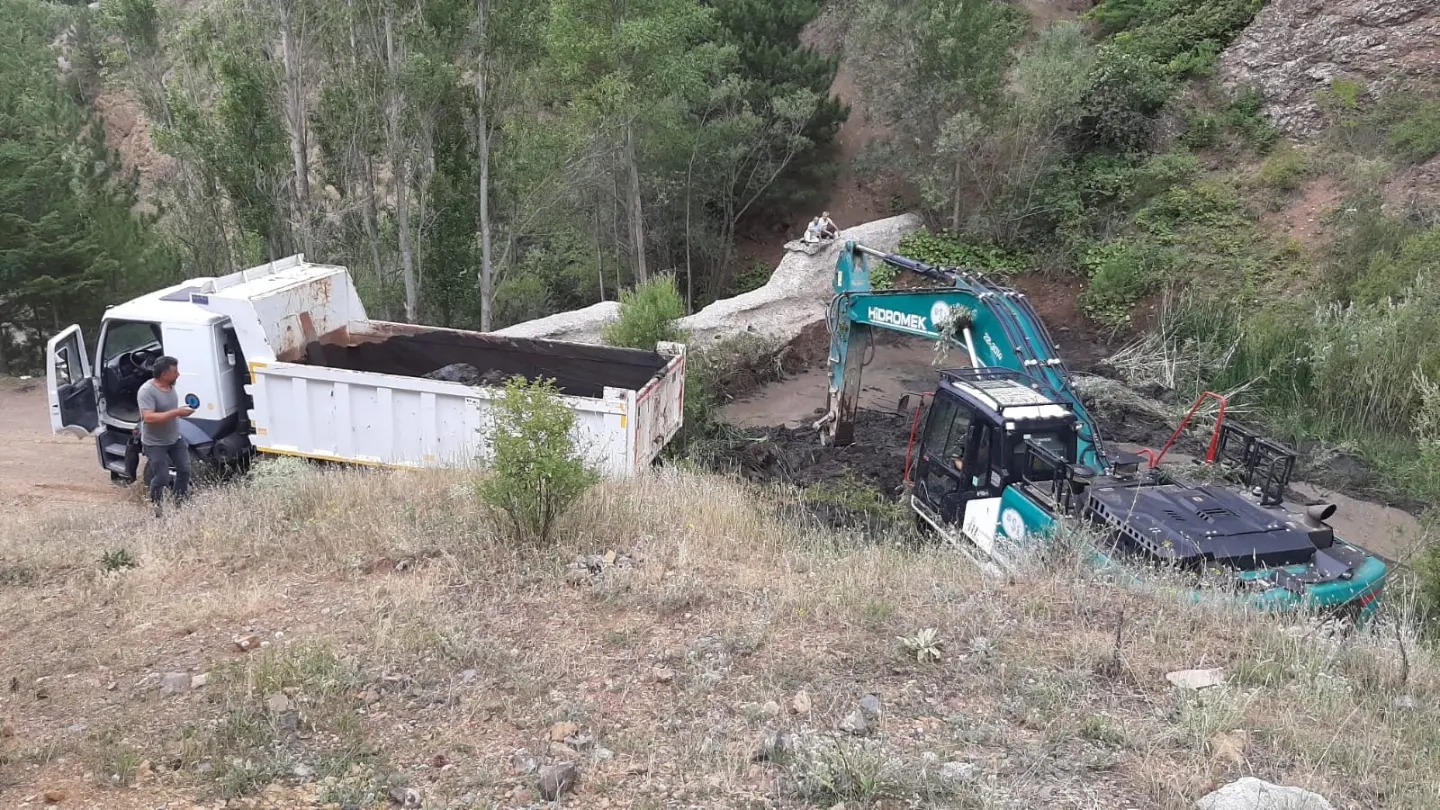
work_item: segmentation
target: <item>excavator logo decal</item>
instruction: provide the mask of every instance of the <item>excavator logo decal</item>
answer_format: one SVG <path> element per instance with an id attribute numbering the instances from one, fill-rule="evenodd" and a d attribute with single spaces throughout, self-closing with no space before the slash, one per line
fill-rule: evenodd
<path id="1" fill-rule="evenodd" d="M 1002 362 L 1004 358 L 1002 351 L 994 341 L 990 334 L 987 332 L 983 334 L 983 340 L 990 349 L 995 360 L 998 363 Z"/>
<path id="2" fill-rule="evenodd" d="M 930 332 L 924 316 L 900 312 L 899 311 L 872 306 L 868 308 L 867 317 L 871 323 L 891 326 L 923 332 Z"/>

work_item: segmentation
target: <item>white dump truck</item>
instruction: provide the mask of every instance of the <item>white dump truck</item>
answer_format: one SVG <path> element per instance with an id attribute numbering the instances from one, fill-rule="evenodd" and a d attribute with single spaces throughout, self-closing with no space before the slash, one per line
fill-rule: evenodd
<path id="1" fill-rule="evenodd" d="M 134 480 L 139 452 L 137 392 L 160 355 L 174 356 L 179 365 L 178 397 L 196 412 L 179 423 L 197 461 L 221 466 L 244 462 L 255 452 L 359 464 L 401 467 L 455 467 L 483 463 L 489 456 L 494 402 L 506 377 L 552 378 L 575 418 L 574 438 L 591 463 L 607 477 L 627 477 L 647 467 L 679 429 L 683 418 L 685 346 L 660 342 L 654 351 L 502 337 L 494 334 L 369 320 L 346 267 L 309 263 L 301 254 L 219 278 L 198 278 L 105 309 L 92 365 L 79 326 L 70 326 L 49 341 L 47 378 L 52 429 L 95 439 L 99 463 L 117 480 Z"/>

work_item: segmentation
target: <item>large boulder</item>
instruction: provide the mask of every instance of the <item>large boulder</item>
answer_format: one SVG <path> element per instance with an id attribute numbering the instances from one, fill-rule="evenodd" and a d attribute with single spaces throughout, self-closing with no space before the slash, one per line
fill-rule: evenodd
<path id="1" fill-rule="evenodd" d="M 679 325 L 690 334 L 690 347 L 703 348 L 732 335 L 748 333 L 786 343 L 824 322 L 827 306 L 833 295 L 832 280 L 840 250 L 845 242 L 852 240 L 880 250 L 895 251 L 902 236 L 921 227 L 920 217 L 908 214 L 863 224 L 841 231 L 837 238 L 818 251 L 795 249 L 788 252 L 764 286 L 732 298 L 722 299 L 681 320 Z M 497 335 L 598 343 L 603 325 L 618 316 L 618 303 L 604 302 L 583 309 L 563 313 L 497 330 Z"/>
<path id="2" fill-rule="evenodd" d="M 1320 795 L 1300 788 L 1273 784 L 1253 777 L 1244 777 L 1201 798 L 1197 803 L 1197 810 L 1333 810 L 1332 805 Z"/>
<path id="3" fill-rule="evenodd" d="M 1252 85 L 1261 90 L 1266 110 L 1277 126 L 1290 135 L 1302 136 L 1318 131 L 1323 122 L 1316 94 L 1337 77 L 1359 82 L 1371 96 L 1401 89 L 1433 90 L 1440 85 L 1440 4 L 1433 0 L 1271 0 L 1219 59 L 1220 74 L 1229 87 Z"/>
<path id="4" fill-rule="evenodd" d="M 614 301 L 604 301 L 582 309 L 557 313 L 540 319 L 523 322 L 495 331 L 494 334 L 519 338 L 556 340 L 581 343 L 597 344 L 601 342 L 601 330 L 604 324 L 617 318 L 620 305 Z"/>

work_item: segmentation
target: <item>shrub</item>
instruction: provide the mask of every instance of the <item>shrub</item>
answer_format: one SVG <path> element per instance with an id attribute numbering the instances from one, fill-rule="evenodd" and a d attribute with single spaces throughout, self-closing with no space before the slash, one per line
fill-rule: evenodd
<path id="1" fill-rule="evenodd" d="M 973 268 L 982 272 L 1002 274 L 1023 271 L 1029 266 L 1029 258 L 1023 254 L 966 240 L 948 232 L 933 233 L 927 230 L 908 233 L 899 241 L 898 252 L 903 256 L 936 266 Z M 872 267 L 872 284 L 877 277 L 878 268 Z"/>
<path id="2" fill-rule="evenodd" d="M 1421 164 L 1440 153 L 1440 100 L 1430 100 L 1419 104 L 1413 111 L 1391 129 L 1387 136 L 1387 143 L 1399 158 Z"/>
<path id="3" fill-rule="evenodd" d="M 619 318 L 603 327 L 602 336 L 605 343 L 614 346 L 652 350 L 659 341 L 684 341 L 684 335 L 675 322 L 685 314 L 685 305 L 672 276 L 659 276 L 637 285 L 633 289 L 621 292 Z"/>
<path id="4" fill-rule="evenodd" d="M 1306 155 L 1289 144 L 1285 144 L 1277 148 L 1265 161 L 1260 168 L 1257 179 L 1261 185 L 1282 190 L 1294 190 L 1302 185 L 1309 171 Z"/>
<path id="5" fill-rule="evenodd" d="M 477 494 L 482 502 L 502 516 L 505 529 L 514 542 L 545 545 L 551 542 L 556 523 L 598 479 L 598 475 L 587 466 L 576 446 L 572 432 L 576 415 L 560 401 L 553 381 L 542 379 L 532 382 L 517 376 L 508 382 L 501 397 L 493 401 L 494 415 L 493 455 L 488 475 L 479 482 Z"/>
<path id="6" fill-rule="evenodd" d="M 1082 258 L 1082 264 L 1089 271 L 1090 285 L 1082 296 L 1081 303 L 1087 315 L 1113 329 L 1129 324 L 1131 310 L 1139 298 L 1157 287 L 1168 272 L 1173 259 L 1163 247 L 1148 243 L 1126 239 L 1118 239 L 1093 246 Z"/>
<path id="7" fill-rule="evenodd" d="M 1081 151 L 1093 150 L 1126 152 L 1141 151 L 1150 145 L 1157 116 L 1171 95 L 1173 83 L 1162 65 L 1148 58 L 1110 48 L 1101 50 L 1089 89 L 1085 93 L 1081 103 L 1081 113 L 1077 126 L 1078 141 L 1075 145 Z"/>

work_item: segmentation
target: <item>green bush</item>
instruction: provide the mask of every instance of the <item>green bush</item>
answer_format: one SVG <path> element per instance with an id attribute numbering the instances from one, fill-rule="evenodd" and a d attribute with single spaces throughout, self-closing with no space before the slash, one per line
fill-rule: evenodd
<path id="1" fill-rule="evenodd" d="M 1257 177 L 1258 182 L 1265 187 L 1283 190 L 1293 190 L 1299 188 L 1304 182 L 1309 173 L 1309 165 L 1305 154 L 1287 143 L 1276 148 L 1260 167 Z"/>
<path id="2" fill-rule="evenodd" d="M 1174 84 L 1163 66 L 1151 59 L 1111 47 L 1101 48 L 1090 86 L 1081 100 L 1081 112 L 1076 129 L 1078 151 L 1106 151 L 1127 152 L 1142 151 L 1150 146 L 1157 116 L 1173 92 Z"/>
<path id="3" fill-rule="evenodd" d="M 1372 257 L 1367 269 L 1351 286 L 1352 296 L 1355 301 L 1367 304 L 1376 304 L 1391 298 L 1403 298 L 1422 277 L 1431 275 L 1440 259 L 1440 225 L 1427 231 L 1411 236 L 1402 243 L 1397 253 L 1381 252 Z"/>
<path id="4" fill-rule="evenodd" d="M 1253 147 L 1263 151 L 1268 149 L 1279 140 L 1279 132 L 1263 112 L 1263 98 L 1259 90 L 1253 87 L 1246 87 L 1231 100 L 1224 114 L 1224 121 L 1226 126 L 1242 134 Z"/>
<path id="5" fill-rule="evenodd" d="M 531 382 L 517 376 L 508 382 L 501 397 L 493 401 L 494 414 L 493 456 L 488 474 L 477 485 L 477 495 L 483 503 L 499 515 L 505 532 L 517 543 L 547 545 L 552 541 L 556 524 L 598 479 L 598 474 L 587 466 L 572 436 L 576 414 L 559 400 L 553 381 L 541 379 Z"/>
<path id="6" fill-rule="evenodd" d="M 1091 282 L 1079 302 L 1088 316 L 1114 329 L 1130 323 L 1133 307 L 1140 298 L 1158 287 L 1169 272 L 1173 259 L 1165 248 L 1150 243 L 1126 239 L 1117 239 L 1095 245 L 1082 256 L 1081 262 L 1088 272 Z"/>
<path id="7" fill-rule="evenodd" d="M 1398 157 L 1416 163 L 1422 163 L 1440 153 L 1440 100 L 1429 100 L 1419 104 L 1417 108 L 1392 128 L 1387 135 L 1387 143 Z"/>
<path id="8" fill-rule="evenodd" d="M 544 280 L 535 275 L 521 274 L 506 279 L 498 284 L 495 290 L 494 328 L 499 328 L 547 316 L 553 312 Z"/>
<path id="9" fill-rule="evenodd" d="M 970 241 L 948 232 L 933 233 L 927 230 L 919 230 L 905 235 L 899 242 L 898 254 L 935 266 L 952 267 L 965 267 L 991 274 L 1005 274 L 1024 271 L 1029 265 L 1029 257 L 1021 253 Z M 872 284 L 876 276 L 876 268 L 872 267 Z"/>
<path id="10" fill-rule="evenodd" d="M 656 276 L 621 294 L 619 317 L 602 329 L 602 337 L 605 343 L 613 346 L 652 350 L 659 341 L 682 342 L 685 336 L 676 323 L 685 313 L 685 305 L 672 276 Z"/>
<path id="11" fill-rule="evenodd" d="M 1376 281 L 1365 284 L 1366 276 L 1391 257 L 1398 256 L 1406 243 L 1416 232 L 1415 227 L 1405 219 L 1386 213 L 1378 193 L 1344 200 L 1336 218 L 1337 234 L 1330 251 L 1329 261 L 1325 267 L 1325 280 L 1334 299 L 1347 302 L 1353 299 L 1362 283 L 1372 301 L 1399 290 L 1386 288 Z"/>
<path id="12" fill-rule="evenodd" d="M 1114 44 L 1125 52 L 1162 64 L 1172 77 L 1203 75 L 1210 71 L 1218 54 L 1248 25 L 1265 0 L 1105 0 L 1086 15 L 1101 24 L 1103 30 L 1112 35 Z"/>

